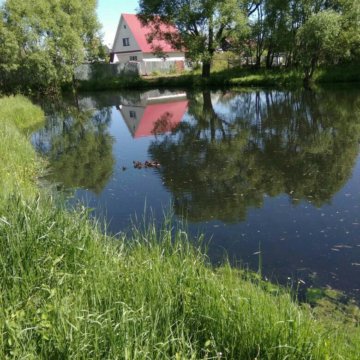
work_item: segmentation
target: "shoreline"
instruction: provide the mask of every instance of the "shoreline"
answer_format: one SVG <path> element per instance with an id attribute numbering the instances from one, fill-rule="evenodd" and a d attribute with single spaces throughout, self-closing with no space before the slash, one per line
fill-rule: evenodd
<path id="1" fill-rule="evenodd" d="M 268 70 L 264 69 L 259 70 L 243 68 L 236 68 L 215 72 L 208 78 L 202 78 L 200 73 L 195 72 L 175 75 L 136 77 L 129 76 L 116 78 L 103 78 L 98 80 L 80 81 L 77 82 L 77 88 L 80 92 L 114 90 L 127 89 L 139 90 L 153 88 L 207 89 L 212 88 L 234 88 L 251 87 L 290 89 L 304 88 L 303 81 L 303 74 L 299 70 L 277 69 Z M 355 64 L 343 66 L 335 66 L 327 68 L 321 68 L 316 71 L 312 83 L 313 86 L 335 86 L 339 84 L 352 84 L 360 87 L 360 69 Z"/>
<path id="2" fill-rule="evenodd" d="M 189 244 L 188 234 L 180 230 L 174 234 L 170 219 L 164 219 L 164 226 L 159 232 L 152 223 L 143 228 L 134 227 L 131 235 L 115 238 L 102 233 L 97 223 L 89 220 L 87 208 L 71 210 L 56 202 L 36 187 L 35 179 L 42 167 L 28 141 L 28 131 L 22 132 L 15 122 L 30 120 L 27 128 L 40 125 L 44 119 L 38 108 L 22 97 L 14 97 L 5 118 L 0 116 L 0 125 L 6 124 L 17 129 L 10 135 L 32 158 L 22 162 L 17 169 L 8 174 L 10 180 L 14 180 L 18 173 L 30 182 L 33 191 L 27 192 L 27 185 L 8 190 L 9 197 L 0 200 L 0 262 L 3 273 L 0 279 L 0 353 L 2 357 L 71 358 L 83 358 L 84 351 L 93 358 L 170 358 L 181 359 L 200 358 L 231 359 L 260 357 L 273 359 L 290 358 L 338 359 L 345 356 L 355 360 L 360 350 L 360 336 L 357 322 L 341 316 L 343 309 L 336 309 L 331 301 L 324 306 L 313 309 L 308 304 L 297 304 L 289 290 L 262 280 L 259 274 L 233 269 L 227 263 L 215 269 L 210 266 L 206 257 L 194 246 Z M 34 166 L 30 173 L 23 171 L 30 163 Z M 25 111 L 20 112 L 18 102 Z M 329 298 L 337 294 L 324 294 Z M 4 152 L 5 156 L 11 156 L 10 152 Z"/>

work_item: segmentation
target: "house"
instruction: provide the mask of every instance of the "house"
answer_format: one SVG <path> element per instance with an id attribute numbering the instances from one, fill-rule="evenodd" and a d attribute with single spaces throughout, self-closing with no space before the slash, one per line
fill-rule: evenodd
<path id="1" fill-rule="evenodd" d="M 173 131 L 181 122 L 188 108 L 188 101 L 185 93 L 168 93 L 166 92 L 161 94 L 155 91 L 150 91 L 145 93 L 144 93 L 141 99 L 123 99 L 117 107 L 121 114 L 133 138 L 137 139 L 138 138 L 164 134 Z"/>
<path id="2" fill-rule="evenodd" d="M 185 65 L 185 53 L 174 48 L 171 44 L 164 40 L 159 40 L 155 39 L 149 42 L 152 31 L 150 26 L 143 25 L 137 16 L 133 14 L 121 14 L 110 58 L 110 63 L 120 63 L 137 62 L 139 66 L 139 72 L 143 75 L 148 75 L 156 71 L 162 72 L 171 71 L 179 71 L 184 69 Z M 160 31 L 177 34 L 177 31 L 175 27 L 164 24 L 160 26 Z M 158 55 L 161 48 L 161 56 Z"/>

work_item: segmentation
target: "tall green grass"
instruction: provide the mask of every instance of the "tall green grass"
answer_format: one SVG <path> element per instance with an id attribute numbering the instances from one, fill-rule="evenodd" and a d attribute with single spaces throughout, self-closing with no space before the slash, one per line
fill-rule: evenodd
<path id="1" fill-rule="evenodd" d="M 41 125 L 44 121 L 44 114 L 40 107 L 33 104 L 29 99 L 25 97 L 20 95 L 16 95 L 16 96 L 0 98 L 0 123 L 11 123 L 15 125 L 17 129 L 26 134 L 34 130 Z"/>
<path id="2" fill-rule="evenodd" d="M 35 128 L 44 122 L 44 114 L 40 108 L 32 104 L 29 100 L 22 96 L 17 96 L 13 97 L 0 98 L 0 194 L 0 206 L 3 199 L 9 194 L 16 192 L 21 192 L 24 196 L 36 193 L 36 188 L 35 181 L 39 168 L 35 152 L 28 139 L 30 132 Z"/>
<path id="3" fill-rule="evenodd" d="M 51 203 L 28 202 L 16 197 L 10 201 L 0 220 L 0 358 L 37 359 L 274 359 L 357 359 L 360 349 L 359 332 L 352 334 L 340 324 L 326 325 L 314 319 L 309 309 L 302 308 L 292 301 L 290 295 L 283 291 L 268 291 L 266 287 L 227 265 L 215 270 L 210 267 L 201 252 L 190 245 L 187 234 L 180 230 L 174 233 L 169 224 L 158 230 L 152 224 L 144 230 L 134 229 L 130 236 L 116 239 L 103 235 L 88 219 L 86 211 L 67 212 Z"/>

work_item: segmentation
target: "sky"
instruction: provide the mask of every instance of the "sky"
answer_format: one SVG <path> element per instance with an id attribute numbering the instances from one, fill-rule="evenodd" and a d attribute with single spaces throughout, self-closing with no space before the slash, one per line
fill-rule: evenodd
<path id="1" fill-rule="evenodd" d="M 104 42 L 107 45 L 111 48 L 113 43 L 114 39 L 121 13 L 135 13 L 138 6 L 138 0 L 98 0 L 98 5 L 97 12 L 99 21 L 102 25 L 102 31 Z"/>

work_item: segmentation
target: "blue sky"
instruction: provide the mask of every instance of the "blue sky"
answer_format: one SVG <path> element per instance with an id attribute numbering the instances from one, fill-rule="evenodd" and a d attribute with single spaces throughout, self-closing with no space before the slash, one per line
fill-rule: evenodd
<path id="1" fill-rule="evenodd" d="M 135 13 L 138 6 L 138 0 L 98 0 L 98 7 L 97 11 L 99 20 L 103 27 L 102 32 L 104 36 L 104 43 L 111 47 L 114 39 L 117 28 L 118 23 L 121 13 Z"/>

